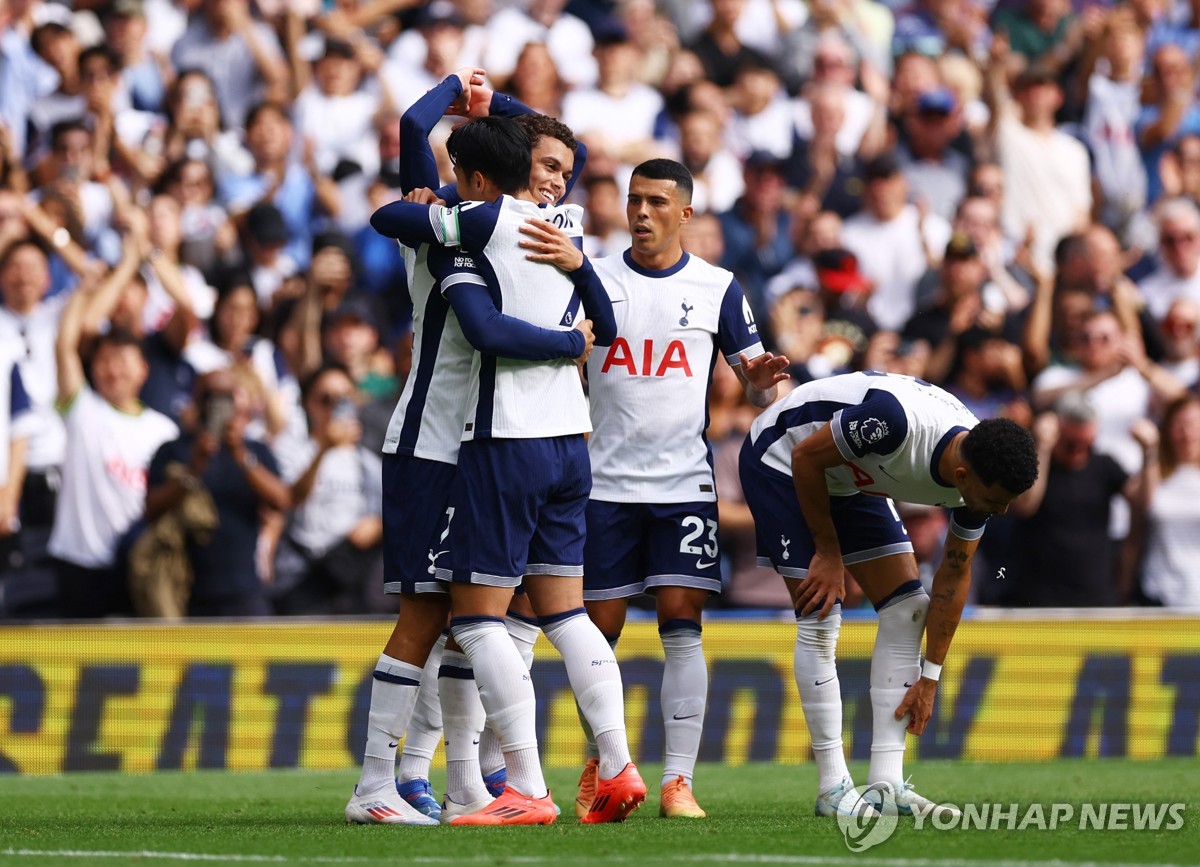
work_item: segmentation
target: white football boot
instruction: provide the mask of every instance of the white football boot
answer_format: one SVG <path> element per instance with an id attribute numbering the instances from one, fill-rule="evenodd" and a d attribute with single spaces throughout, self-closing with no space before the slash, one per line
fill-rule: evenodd
<path id="1" fill-rule="evenodd" d="M 394 824 L 435 826 L 439 824 L 438 820 L 422 814 L 410 805 L 392 787 L 371 796 L 358 796 L 356 785 L 355 793 L 346 805 L 344 813 L 346 824 Z"/>
<path id="2" fill-rule="evenodd" d="M 819 817 L 834 817 L 838 815 L 855 815 L 865 818 L 879 815 L 871 802 L 857 793 L 851 777 L 846 776 L 838 783 L 817 796 L 814 813 Z"/>
<path id="3" fill-rule="evenodd" d="M 443 800 L 440 820 L 441 824 L 450 824 L 453 818 L 477 812 L 488 806 L 496 799 L 490 796 L 466 805 L 460 805 L 447 797 Z"/>

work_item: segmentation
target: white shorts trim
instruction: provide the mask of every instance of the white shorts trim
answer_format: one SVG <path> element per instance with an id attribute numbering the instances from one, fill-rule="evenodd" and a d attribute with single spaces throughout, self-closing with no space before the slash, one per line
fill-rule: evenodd
<path id="1" fill-rule="evenodd" d="M 900 542 L 856 552 L 843 557 L 843 564 L 848 566 L 902 553 L 913 553 L 913 548 L 911 542 Z"/>
<path id="2" fill-rule="evenodd" d="M 431 581 L 420 581 L 415 583 L 413 593 L 417 595 L 430 594 L 445 594 L 449 592 L 446 583 L 441 580 L 435 580 Z M 404 582 L 386 582 L 384 585 L 385 594 L 390 594 L 395 595 L 405 593 Z"/>
<path id="3" fill-rule="evenodd" d="M 582 578 L 584 575 L 584 568 L 582 564 L 576 565 L 532 564 L 527 564 L 525 574 L 530 575 L 548 575 L 569 578 Z"/>
<path id="4" fill-rule="evenodd" d="M 643 594 L 643 584 L 639 582 L 620 587 L 589 590 L 585 588 L 583 595 L 584 601 L 600 601 L 629 598 Z"/>
<path id="5" fill-rule="evenodd" d="M 482 573 L 472 572 L 467 583 L 479 585 L 509 588 L 515 588 L 520 586 L 523 576 L 499 576 Z"/>
<path id="6" fill-rule="evenodd" d="M 758 556 L 756 559 L 756 565 L 765 568 L 772 568 L 779 574 L 784 577 L 800 580 L 807 578 L 808 570 L 804 568 L 781 566 L 775 563 L 768 557 Z"/>
<path id="7" fill-rule="evenodd" d="M 677 574 L 648 576 L 643 583 L 647 592 L 653 588 L 670 586 L 702 589 L 714 594 L 720 594 L 722 589 L 721 579 Z"/>

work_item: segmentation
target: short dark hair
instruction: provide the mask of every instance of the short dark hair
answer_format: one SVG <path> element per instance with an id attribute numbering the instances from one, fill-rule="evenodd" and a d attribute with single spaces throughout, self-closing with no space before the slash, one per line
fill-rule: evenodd
<path id="1" fill-rule="evenodd" d="M 963 440 L 962 455 L 971 468 L 985 485 L 999 484 L 1010 493 L 1019 495 L 1031 487 L 1038 477 L 1038 457 L 1033 437 L 1026 428 L 1009 419 L 996 418 L 982 421 L 972 429 Z"/>
<path id="2" fill-rule="evenodd" d="M 144 353 L 141 340 L 131 331 L 125 328 L 115 328 L 98 336 L 93 343 L 91 355 L 93 359 L 106 347 L 119 348 L 133 347 L 144 357 Z"/>
<path id="3" fill-rule="evenodd" d="M 691 204 L 694 188 L 694 184 L 691 172 L 681 163 L 671 159 L 658 158 L 646 161 L 636 166 L 632 173 L 631 177 L 641 176 L 653 180 L 667 180 L 674 181 L 679 199 L 685 205 Z"/>
<path id="4" fill-rule="evenodd" d="M 83 50 L 79 55 L 77 63 L 78 71 L 82 74 L 84 69 L 90 60 L 96 57 L 100 57 L 105 61 L 110 73 L 118 70 L 120 66 L 115 54 L 106 47 L 103 43 L 99 45 L 95 45 Z"/>
<path id="5" fill-rule="evenodd" d="M 274 112 L 283 119 L 290 125 L 293 124 L 287 109 L 282 104 L 272 101 L 263 101 L 252 106 L 247 113 L 244 127 L 248 130 L 253 127 L 259 118 L 266 112 Z"/>
<path id="6" fill-rule="evenodd" d="M 492 181 L 503 193 L 512 195 L 528 186 L 532 166 L 530 138 L 522 126 L 512 119 L 498 116 L 487 116 L 469 121 L 455 128 L 447 139 L 446 148 L 453 162 L 468 173 L 479 172 Z"/>
<path id="7" fill-rule="evenodd" d="M 0 272 L 3 272 L 8 266 L 10 262 L 19 250 L 29 247 L 34 249 L 41 253 L 48 262 L 49 258 L 49 251 L 45 244 L 34 238 L 26 238 L 15 241 L 0 256 Z"/>
<path id="8" fill-rule="evenodd" d="M 531 148 L 536 146 L 538 139 L 545 137 L 557 139 L 573 152 L 577 149 L 578 142 L 571 129 L 567 125 L 556 118 L 539 114 L 525 114 L 516 117 L 517 123 L 523 128 L 530 140 Z"/>
<path id="9" fill-rule="evenodd" d="M 82 118 L 72 118 L 57 122 L 51 127 L 50 136 L 51 150 L 59 150 L 63 138 L 68 134 L 72 132 L 81 131 L 85 133 L 90 137 L 93 133 Z"/>
<path id="10" fill-rule="evenodd" d="M 354 378 L 347 367 L 337 362 L 325 361 L 320 366 L 303 378 L 300 384 L 302 401 L 306 401 L 317 384 L 323 377 L 331 373 L 337 373 L 343 375 L 353 383 Z"/>

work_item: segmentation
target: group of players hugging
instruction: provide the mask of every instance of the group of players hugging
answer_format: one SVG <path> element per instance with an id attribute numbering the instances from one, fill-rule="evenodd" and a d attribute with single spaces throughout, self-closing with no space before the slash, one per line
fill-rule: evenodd
<path id="1" fill-rule="evenodd" d="M 691 217 L 692 177 L 681 163 L 656 158 L 634 168 L 626 206 L 632 245 L 620 255 L 590 261 L 581 253 L 582 208 L 563 203 L 583 169 L 587 150 L 564 125 L 484 87 L 483 70 L 467 69 L 446 78 L 409 109 L 402 122 L 404 200 L 383 206 L 371 219 L 376 230 L 403 245 L 413 306 L 413 365 L 384 443 L 385 590 L 402 595 L 397 623 L 375 667 L 362 775 L 344 812 L 348 823 L 477 825 L 550 824 L 560 814 L 543 777 L 535 729 L 535 694 L 529 671 L 539 631 L 562 655 L 589 748 L 574 807 L 582 823 L 620 822 L 645 801 L 647 788 L 629 754 L 620 669 L 614 654 L 631 596 L 653 595 L 665 659 L 660 699 L 666 739 L 659 814 L 670 819 L 705 818 L 692 790 L 709 685 L 700 624 L 706 599 L 721 590 L 716 489 L 706 434 L 708 388 L 719 353 L 733 368 L 759 414 L 740 454 L 740 479 L 755 522 L 759 563 L 775 568 L 789 587 L 796 612 L 795 676 L 819 774 L 816 814 L 857 809 L 843 749 L 841 691 L 835 661 L 847 569 L 879 613 L 870 673 L 873 733 L 867 783 L 887 783 L 900 813 L 932 809 L 902 775 L 906 732 L 920 735 L 929 719 L 941 668 L 965 604 L 972 556 L 988 519 L 1034 483 L 1038 466 L 1031 435 L 1010 420 L 979 421 L 949 394 L 920 380 L 868 371 L 815 380 L 778 397 L 789 360 L 764 350 L 750 308 L 734 275 L 683 251 L 680 227 Z M 927 593 L 894 499 L 953 509 L 943 560 Z M 428 133 L 444 114 L 469 116 L 446 141 L 457 184 L 441 188 Z M 428 783 L 430 760 L 444 731 L 447 772 L 445 799 L 439 804 Z"/>

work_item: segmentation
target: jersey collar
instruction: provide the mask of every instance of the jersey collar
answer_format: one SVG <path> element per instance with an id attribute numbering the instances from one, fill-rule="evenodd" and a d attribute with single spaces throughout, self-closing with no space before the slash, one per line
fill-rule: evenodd
<path id="1" fill-rule="evenodd" d="M 968 430 L 968 428 L 957 424 L 944 434 L 933 451 L 930 466 L 930 473 L 934 482 L 943 487 L 951 488 L 956 487 L 943 479 L 939 471 L 940 459 L 946 449 L 957 434 Z"/>
<path id="2" fill-rule="evenodd" d="M 640 275 L 651 278 L 664 278 L 672 276 L 684 268 L 690 260 L 690 255 L 685 251 L 679 261 L 667 269 L 661 270 L 653 270 L 645 268 L 634 261 L 631 254 L 631 247 L 622 253 L 624 261 L 631 270 Z"/>

